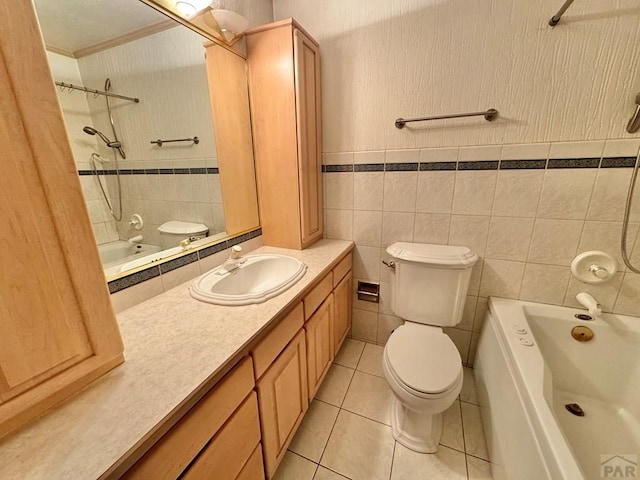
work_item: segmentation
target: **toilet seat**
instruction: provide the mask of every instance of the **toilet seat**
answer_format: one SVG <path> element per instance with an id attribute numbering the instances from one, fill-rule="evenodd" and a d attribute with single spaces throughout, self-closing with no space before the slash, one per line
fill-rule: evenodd
<path id="1" fill-rule="evenodd" d="M 451 339 L 439 328 L 426 325 L 407 322 L 393 332 L 385 347 L 385 361 L 390 371 L 401 386 L 410 393 L 425 398 L 431 398 L 443 396 L 456 387 L 462 379 L 462 364 L 460 354 Z"/>

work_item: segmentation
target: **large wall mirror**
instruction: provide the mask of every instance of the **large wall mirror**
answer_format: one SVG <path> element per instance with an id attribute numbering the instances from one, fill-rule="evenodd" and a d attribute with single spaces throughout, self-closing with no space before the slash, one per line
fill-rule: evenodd
<path id="1" fill-rule="evenodd" d="M 243 58 L 214 42 L 205 47 L 206 38 L 140 2 L 129 0 L 92 1 L 80 0 L 34 0 L 65 120 L 68 134 L 107 279 L 117 278 L 145 265 L 181 254 L 185 249 L 184 239 L 189 238 L 196 245 L 215 242 L 258 227 L 258 220 L 246 81 Z M 215 101 L 227 102 L 218 109 Z"/>

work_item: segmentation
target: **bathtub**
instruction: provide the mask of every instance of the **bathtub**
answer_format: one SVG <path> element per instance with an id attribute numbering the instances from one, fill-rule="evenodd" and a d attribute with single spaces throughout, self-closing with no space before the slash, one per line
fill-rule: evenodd
<path id="1" fill-rule="evenodd" d="M 586 314 L 583 310 L 495 298 L 491 298 L 477 349 L 474 372 L 485 433 L 495 479 L 523 480 L 560 479 L 572 480 L 611 477 L 621 468 L 625 473 L 634 472 L 640 479 L 640 469 L 637 464 L 640 452 L 640 318 L 607 314 L 601 318 L 588 321 L 576 319 L 575 314 Z M 571 329 L 579 325 L 588 327 L 596 334 L 590 342 L 580 343 L 571 336 Z M 568 404 L 579 404 L 585 416 L 576 416 L 564 407 Z"/>
<path id="2" fill-rule="evenodd" d="M 130 261 L 135 259 L 161 250 L 161 247 L 148 244 L 139 244 L 131 243 L 127 241 L 120 240 L 104 244 L 98 245 L 99 255 L 104 268 L 107 269 Z"/>

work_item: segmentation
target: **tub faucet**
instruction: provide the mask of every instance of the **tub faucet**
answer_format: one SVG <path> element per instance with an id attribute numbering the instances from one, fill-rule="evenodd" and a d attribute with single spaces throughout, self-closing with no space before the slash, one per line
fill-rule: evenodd
<path id="1" fill-rule="evenodd" d="M 575 298 L 578 302 L 588 310 L 590 315 L 597 318 L 601 316 L 602 312 L 601 306 L 597 300 L 591 295 L 588 293 L 582 292 L 577 294 Z"/>

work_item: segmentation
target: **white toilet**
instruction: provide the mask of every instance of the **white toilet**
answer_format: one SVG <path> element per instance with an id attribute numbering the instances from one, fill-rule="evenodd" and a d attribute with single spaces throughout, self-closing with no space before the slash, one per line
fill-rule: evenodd
<path id="1" fill-rule="evenodd" d="M 384 374 L 394 395 L 391 419 L 393 437 L 408 449 L 423 453 L 433 453 L 437 451 L 442 432 L 442 412 L 452 405 L 461 390 L 463 379 L 463 370 L 460 354 L 452 341 L 441 328 L 457 325 L 461 320 L 472 269 L 478 258 L 468 247 L 406 243 L 395 243 L 386 249 L 393 258 L 390 264 L 392 311 L 406 322 L 394 331 L 385 345 L 383 360 Z"/>
<path id="2" fill-rule="evenodd" d="M 208 230 L 207 224 L 179 221 L 173 220 L 164 223 L 158 227 L 161 239 L 162 248 L 167 249 L 179 246 L 182 240 L 188 239 L 192 241 L 206 237 Z"/>

